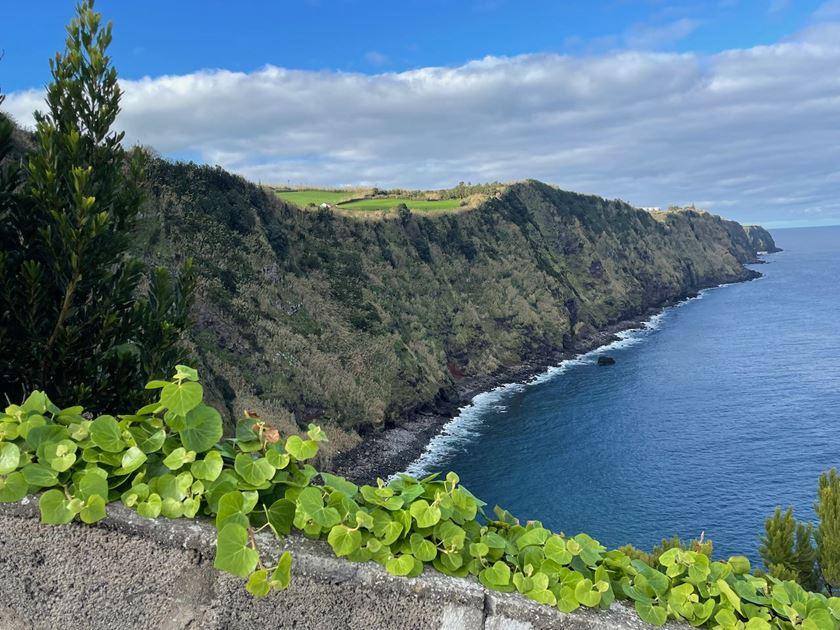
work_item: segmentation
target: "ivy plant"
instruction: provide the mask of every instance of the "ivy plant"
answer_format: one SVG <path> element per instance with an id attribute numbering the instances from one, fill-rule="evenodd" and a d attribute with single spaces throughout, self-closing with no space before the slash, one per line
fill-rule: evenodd
<path id="1" fill-rule="evenodd" d="M 0 502 L 14 502 L 38 492 L 42 523 L 61 525 L 74 520 L 92 524 L 106 517 L 107 505 L 117 500 L 146 518 L 210 517 L 217 528 L 215 568 L 245 579 L 245 588 L 258 598 L 289 586 L 294 561 L 288 551 L 277 558 L 262 557 L 254 536 L 263 530 L 281 538 L 295 531 L 313 539 L 325 539 L 336 555 L 352 561 L 374 561 L 396 576 L 417 577 L 430 565 L 448 576 L 473 576 L 489 589 L 516 593 L 569 614 L 580 607 L 607 608 L 616 600 L 630 601 L 643 621 L 662 626 L 669 618 L 716 629 L 840 630 L 840 598 L 807 591 L 793 581 L 752 574 L 749 560 L 741 555 L 717 562 L 699 550 L 670 547 L 649 564 L 620 550 L 609 550 L 584 533 L 572 537 L 550 531 L 537 521 L 523 523 L 501 508 L 485 512 L 485 504 L 460 485 L 455 472 L 418 479 L 403 474 L 393 481 L 359 486 L 341 477 L 320 471 L 310 465 L 326 435 L 312 424 L 306 434 L 283 437 L 264 419 L 246 414 L 231 437 L 223 437 L 221 415 L 205 403 L 196 370 L 178 365 L 171 380 L 149 382 L 147 389 L 157 391 L 158 400 L 128 415 L 90 417 L 81 407 L 57 408 L 42 391 L 33 392 L 21 405 L 10 405 L 0 417 Z"/>

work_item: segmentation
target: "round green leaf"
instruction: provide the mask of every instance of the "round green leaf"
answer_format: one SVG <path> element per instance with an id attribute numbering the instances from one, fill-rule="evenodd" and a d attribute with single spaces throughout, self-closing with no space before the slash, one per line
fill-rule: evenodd
<path id="1" fill-rule="evenodd" d="M 304 461 L 310 459 L 316 455 L 318 451 L 318 444 L 313 440 L 304 440 L 299 436 L 293 435 L 288 437 L 285 446 L 286 452 L 299 461 Z"/>
<path id="2" fill-rule="evenodd" d="M 294 519 L 296 508 L 296 504 L 286 499 L 279 499 L 272 504 L 267 510 L 266 516 L 268 521 L 278 536 L 289 534 L 291 530 Z"/>
<path id="3" fill-rule="evenodd" d="M 0 444 L 0 475 L 4 475 L 12 472 L 16 470 L 20 460 L 20 449 L 16 444 L 4 442 Z"/>
<path id="4" fill-rule="evenodd" d="M 199 383 L 191 381 L 186 381 L 179 383 L 175 382 L 167 384 L 161 391 L 161 397 L 160 401 L 162 405 L 175 414 L 179 416 L 185 416 L 202 402 L 203 394 L 203 388 Z"/>
<path id="5" fill-rule="evenodd" d="M 240 577 L 248 577 L 254 570 L 259 560 L 259 556 L 257 551 L 248 546 L 249 540 L 246 528 L 236 523 L 227 523 L 218 534 L 214 567 Z"/>
<path id="6" fill-rule="evenodd" d="M 5 503 L 12 503 L 22 500 L 27 494 L 29 489 L 29 485 L 21 472 L 14 472 L 6 476 L 0 476 L 0 502 Z"/>
<path id="7" fill-rule="evenodd" d="M 350 529 L 344 525 L 339 524 L 334 526 L 330 531 L 328 537 L 328 542 L 337 556 L 341 557 L 350 555 L 355 551 L 360 548 L 362 539 L 360 531 Z"/>
<path id="8" fill-rule="evenodd" d="M 185 419 L 184 427 L 178 432 L 182 442 L 187 449 L 199 453 L 208 451 L 221 440 L 223 433 L 222 419 L 218 411 L 212 407 L 204 404 L 200 404 L 188 412 Z"/>
<path id="9" fill-rule="evenodd" d="M 37 463 L 32 463 L 23 467 L 22 472 L 26 481 L 30 486 L 41 487 L 52 487 L 58 483 L 58 479 L 56 471 L 45 465 Z"/>
<path id="10" fill-rule="evenodd" d="M 390 558 L 386 561 L 385 569 L 394 576 L 407 576 L 414 568 L 414 557 L 409 554 L 401 554 L 401 555 Z"/>
<path id="11" fill-rule="evenodd" d="M 106 517 L 106 501 L 102 496 L 96 495 L 92 495 L 87 500 L 84 507 L 79 514 L 81 520 L 87 524 L 91 524 L 100 521 Z"/>
<path id="12" fill-rule="evenodd" d="M 636 601 L 635 606 L 637 612 L 642 620 L 653 625 L 658 626 L 664 625 L 667 620 L 667 612 L 665 608 L 657 605 L 644 603 Z"/>
<path id="13" fill-rule="evenodd" d="M 256 487 L 260 486 L 264 484 L 273 477 L 275 470 L 273 466 L 264 457 L 255 459 L 249 454 L 241 454 L 235 457 L 234 469 L 246 483 Z"/>
<path id="14" fill-rule="evenodd" d="M 437 555 L 437 548 L 434 543 L 426 539 L 419 534 L 416 533 L 411 535 L 409 541 L 412 554 L 419 560 L 423 562 L 431 562 Z"/>
<path id="15" fill-rule="evenodd" d="M 438 506 L 430 504 L 425 499 L 418 499 L 411 504 L 410 509 L 410 513 L 417 523 L 418 527 L 422 528 L 431 527 L 437 524 L 441 518 L 441 512 Z"/>
<path id="16" fill-rule="evenodd" d="M 49 464 L 51 468 L 57 472 L 64 472 L 72 467 L 76 460 L 76 451 L 77 447 L 75 442 L 66 439 L 50 443 L 44 446 L 44 460 Z"/>
<path id="17" fill-rule="evenodd" d="M 122 439 L 120 429 L 116 420 L 112 416 L 104 415 L 95 419 L 90 426 L 90 438 L 96 446 L 104 451 L 112 453 L 118 453 L 125 449 L 125 444 Z"/>
<path id="18" fill-rule="evenodd" d="M 39 505 L 41 516 L 41 522 L 47 524 L 67 524 L 74 518 L 75 514 L 68 505 L 68 501 L 62 491 L 58 489 L 52 489 L 43 493 L 39 500 Z"/>
<path id="19" fill-rule="evenodd" d="M 202 460 L 198 460 L 192 463 L 190 471 L 194 477 L 206 481 L 215 481 L 219 476 L 223 467 L 223 460 L 220 452 L 215 450 L 207 453 Z"/>

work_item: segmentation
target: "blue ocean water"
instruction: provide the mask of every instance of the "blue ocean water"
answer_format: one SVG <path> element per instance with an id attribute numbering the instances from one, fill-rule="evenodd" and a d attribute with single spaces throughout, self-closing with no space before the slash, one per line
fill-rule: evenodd
<path id="1" fill-rule="evenodd" d="M 754 267 L 765 275 L 759 280 L 711 289 L 653 319 L 645 330 L 625 334 L 622 341 L 547 372 L 528 384 L 514 384 L 480 395 L 448 425 L 409 472 L 458 471 L 464 485 L 492 506 L 498 503 L 523 519 L 537 519 L 553 529 L 571 534 L 584 531 L 612 548 L 629 542 L 644 549 L 673 534 L 688 538 L 702 534 L 714 541 L 716 557 L 743 553 L 756 560 L 763 520 L 778 505 L 793 506 L 798 517 L 811 519 L 819 472 L 840 464 L 840 227 L 777 230 L 773 234 L 783 252 L 766 256 L 767 263 Z M 618 363 L 607 368 L 594 365 L 598 354 L 610 354 Z"/>

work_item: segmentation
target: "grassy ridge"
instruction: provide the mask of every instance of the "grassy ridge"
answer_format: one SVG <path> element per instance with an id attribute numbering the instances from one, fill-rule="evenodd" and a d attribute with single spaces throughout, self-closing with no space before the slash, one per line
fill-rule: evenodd
<path id="1" fill-rule="evenodd" d="M 334 204 L 356 197 L 360 195 L 359 191 L 352 190 L 342 191 L 334 191 L 311 189 L 306 190 L 276 191 L 277 196 L 286 201 L 301 207 L 309 205 L 319 205 L 323 203 Z"/>
<path id="2" fill-rule="evenodd" d="M 339 208 L 344 209 L 372 211 L 388 210 L 401 205 L 407 206 L 410 210 L 423 211 L 443 211 L 456 209 L 461 206 L 462 200 L 458 199 L 451 199 L 431 200 L 404 198 L 372 198 L 337 204 Z"/>

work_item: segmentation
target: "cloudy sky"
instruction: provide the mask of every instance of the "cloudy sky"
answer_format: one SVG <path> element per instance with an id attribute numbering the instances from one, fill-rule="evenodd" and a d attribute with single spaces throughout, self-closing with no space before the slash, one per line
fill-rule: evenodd
<path id="1" fill-rule="evenodd" d="M 694 203 L 735 219 L 772 226 L 840 223 L 840 1 L 728 0 L 698 2 L 607 0 L 593 3 L 517 2 L 501 0 L 376 2 L 372 1 L 242 2 L 235 16 L 224 2 L 122 3 L 112 0 L 97 5 L 115 24 L 114 58 L 125 93 L 120 121 L 130 141 L 153 146 L 167 156 L 216 164 L 264 183 L 446 187 L 461 181 L 536 179 L 645 206 Z M 72 13 L 72 2 L 53 3 L 46 18 L 41 3 L 19 3 L 0 27 L 0 87 L 9 95 L 3 107 L 25 126 L 42 101 L 41 87 L 49 79 L 47 59 L 62 43 L 62 26 Z"/>

